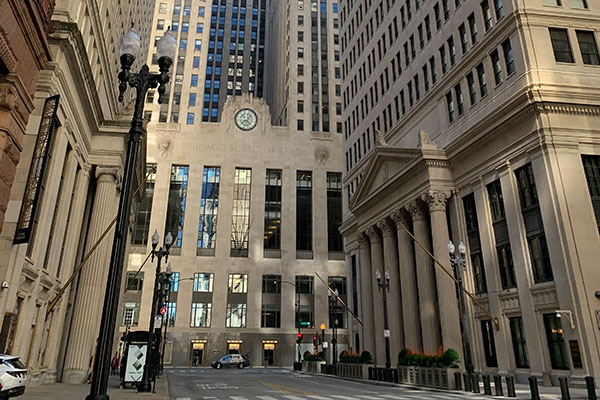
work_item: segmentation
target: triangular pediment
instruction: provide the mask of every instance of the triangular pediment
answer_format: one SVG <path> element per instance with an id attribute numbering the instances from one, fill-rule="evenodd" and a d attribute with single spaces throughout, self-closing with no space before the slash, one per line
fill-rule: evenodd
<path id="1" fill-rule="evenodd" d="M 359 183 L 356 191 L 350 202 L 350 209 L 353 209 L 364 201 L 375 195 L 386 187 L 394 177 L 399 175 L 419 164 L 422 159 L 423 154 L 421 149 L 393 148 L 395 147 L 378 147 L 370 154 L 370 158 L 364 171 L 363 176 Z"/>

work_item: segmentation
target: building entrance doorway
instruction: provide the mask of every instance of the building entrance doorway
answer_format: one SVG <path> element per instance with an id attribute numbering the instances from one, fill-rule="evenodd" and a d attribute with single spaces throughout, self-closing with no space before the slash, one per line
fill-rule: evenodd
<path id="1" fill-rule="evenodd" d="M 276 347 L 277 341 L 263 341 L 263 366 L 266 367 L 273 366 L 275 363 L 276 351 Z"/>
<path id="2" fill-rule="evenodd" d="M 191 363 L 193 367 L 199 367 L 203 365 L 203 358 L 206 340 L 191 340 Z"/>
<path id="3" fill-rule="evenodd" d="M 242 354 L 240 353 L 242 341 L 240 340 L 229 340 L 227 341 L 228 349 L 228 354 Z"/>

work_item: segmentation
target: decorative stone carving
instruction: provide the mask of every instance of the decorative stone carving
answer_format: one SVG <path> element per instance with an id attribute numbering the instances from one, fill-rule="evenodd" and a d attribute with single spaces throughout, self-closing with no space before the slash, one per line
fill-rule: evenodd
<path id="1" fill-rule="evenodd" d="M 407 229 L 409 226 L 409 222 L 402 211 L 401 210 L 397 210 L 392 213 L 390 217 L 394 222 L 396 225 L 398 229 L 403 229 L 402 225 L 406 227 Z"/>
<path id="2" fill-rule="evenodd" d="M 315 149 L 314 156 L 316 161 L 318 161 L 320 165 L 324 165 L 326 163 L 330 156 L 329 151 L 325 146 L 319 146 Z"/>
<path id="3" fill-rule="evenodd" d="M 373 225 L 372 227 L 370 227 L 365 230 L 365 234 L 369 237 L 371 242 L 381 242 L 381 237 L 379 233 L 375 228 Z"/>
<path id="4" fill-rule="evenodd" d="M 388 146 L 388 143 L 386 141 L 384 136 L 380 130 L 376 130 L 376 135 L 375 146 L 378 147 L 383 147 Z"/>
<path id="5" fill-rule="evenodd" d="M 98 180 L 102 179 L 104 177 L 112 177 L 119 186 L 121 179 L 120 168 L 115 166 L 97 166 L 96 169 L 95 175 Z"/>
<path id="6" fill-rule="evenodd" d="M 413 200 L 407 204 L 405 208 L 410 213 L 413 220 L 415 219 L 424 218 L 425 216 L 424 210 L 422 208 L 418 203 L 417 200 Z"/>
<path id="7" fill-rule="evenodd" d="M 369 245 L 369 241 L 368 236 L 364 233 L 359 233 L 358 238 L 359 246 L 363 247 L 364 246 L 368 247 Z"/>
<path id="8" fill-rule="evenodd" d="M 381 230 L 383 236 L 393 236 L 395 232 L 395 228 L 390 225 L 390 224 L 384 219 L 376 223 L 377 227 Z"/>
<path id="9" fill-rule="evenodd" d="M 10 112 L 15 107 L 17 96 L 17 90 L 13 85 L 9 84 L 2 84 L 0 87 L 0 109 L 4 109 Z"/>
<path id="10" fill-rule="evenodd" d="M 429 138 L 429 136 L 426 131 L 421 129 L 419 132 L 419 147 L 422 149 L 437 149 L 437 147 L 436 143 Z"/>
<path id="11" fill-rule="evenodd" d="M 173 152 L 174 146 L 173 141 L 168 137 L 162 137 L 158 142 L 157 147 L 161 154 L 162 159 L 163 158 L 167 157 L 169 153 Z"/>
<path id="12" fill-rule="evenodd" d="M 422 200 L 428 204 L 430 211 L 445 211 L 447 202 L 451 195 L 451 191 L 444 191 L 430 190 L 421 196 Z"/>

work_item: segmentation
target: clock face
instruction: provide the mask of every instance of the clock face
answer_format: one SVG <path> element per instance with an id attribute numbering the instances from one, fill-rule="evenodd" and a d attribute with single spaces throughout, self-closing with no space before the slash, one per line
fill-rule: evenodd
<path id="1" fill-rule="evenodd" d="M 235 116 L 235 122 L 239 129 L 247 131 L 253 129 L 257 125 L 258 119 L 257 114 L 253 110 L 245 108 L 237 112 Z"/>

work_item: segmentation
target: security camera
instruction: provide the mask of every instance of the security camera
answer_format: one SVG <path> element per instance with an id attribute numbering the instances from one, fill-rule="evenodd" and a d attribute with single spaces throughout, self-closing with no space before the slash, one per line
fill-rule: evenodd
<path id="1" fill-rule="evenodd" d="M 595 294 L 594 294 L 596 298 L 600 299 L 600 290 L 595 291 Z"/>

